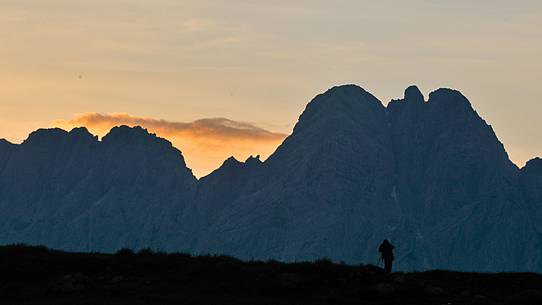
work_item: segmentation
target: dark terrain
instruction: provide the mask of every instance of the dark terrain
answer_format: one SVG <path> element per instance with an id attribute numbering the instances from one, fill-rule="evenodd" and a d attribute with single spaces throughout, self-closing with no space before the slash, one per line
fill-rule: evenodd
<path id="1" fill-rule="evenodd" d="M 534 273 L 503 273 L 491 274 L 436 271 L 384 274 L 381 268 L 369 265 L 351 266 L 321 260 L 314 263 L 243 262 L 230 257 L 218 256 L 192 256 L 184 254 L 163 254 L 145 250 L 135 253 L 128 250 L 121 250 L 115 254 L 83 253 L 72 253 L 50 250 L 44 247 L 6 246 L 0 248 L 0 304 L 542 304 L 542 275 Z"/>

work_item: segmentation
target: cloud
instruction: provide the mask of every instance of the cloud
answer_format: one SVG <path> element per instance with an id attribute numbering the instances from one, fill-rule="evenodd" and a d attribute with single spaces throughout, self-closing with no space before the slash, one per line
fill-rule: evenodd
<path id="1" fill-rule="evenodd" d="M 227 140 L 228 139 L 236 139 L 258 141 L 268 141 L 283 140 L 286 134 L 272 132 L 256 126 L 250 123 L 235 121 L 224 118 L 210 118 L 202 119 L 191 122 L 173 122 L 165 120 L 145 117 L 139 117 L 124 113 L 112 113 L 108 114 L 92 113 L 84 113 L 80 114 L 76 114 L 74 118 L 69 120 L 55 120 L 52 125 L 63 127 L 67 126 L 72 127 L 77 126 L 96 127 L 109 129 L 114 126 L 123 125 L 134 126 L 139 125 L 160 133 L 171 135 L 182 135 L 196 137 L 202 137 Z"/>
<path id="2" fill-rule="evenodd" d="M 52 126 L 70 129 L 74 127 L 85 126 L 93 133 L 103 136 L 113 127 L 118 125 L 141 126 L 158 135 L 168 139 L 183 152 L 188 165 L 193 169 L 195 175 L 200 177 L 219 167 L 222 162 L 231 155 L 242 161 L 249 156 L 259 154 L 264 158 L 268 157 L 284 139 L 286 135 L 282 133 L 273 132 L 259 127 L 252 123 L 236 121 L 224 118 L 207 118 L 189 122 L 176 122 L 153 118 L 135 116 L 125 113 L 116 113 L 102 114 L 93 112 L 77 114 L 71 119 L 53 121 Z"/>

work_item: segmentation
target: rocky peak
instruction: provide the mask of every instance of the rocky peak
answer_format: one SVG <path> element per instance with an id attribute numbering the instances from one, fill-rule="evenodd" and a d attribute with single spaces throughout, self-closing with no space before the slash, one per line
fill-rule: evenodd
<path id="1" fill-rule="evenodd" d="M 305 110 L 300 117 L 294 129 L 294 134 L 308 128 L 316 128 L 320 129 L 325 128 L 330 124 L 338 125 L 342 124 L 335 124 L 339 121 L 363 121 L 367 122 L 373 120 L 375 113 L 383 113 L 385 109 L 381 102 L 371 94 L 360 87 L 355 85 L 344 85 L 331 88 L 324 93 L 317 96 L 308 104 Z"/>
<path id="2" fill-rule="evenodd" d="M 144 140 L 152 138 L 156 138 L 156 135 L 149 133 L 147 129 L 145 129 L 140 126 L 130 127 L 125 125 L 121 125 L 112 128 L 109 133 L 104 136 L 102 140 L 105 143 L 129 144 L 132 143 L 139 143 Z"/>
<path id="3" fill-rule="evenodd" d="M 98 137 L 93 135 L 84 127 L 79 127 L 77 128 L 73 128 L 68 134 L 70 141 L 72 141 L 78 144 L 94 144 L 98 143 Z"/>
<path id="4" fill-rule="evenodd" d="M 253 170 L 260 167 L 263 163 L 260 159 L 259 155 L 255 156 L 251 156 L 247 158 L 245 162 L 239 162 L 236 158 L 232 156 L 225 160 L 221 166 L 210 174 L 206 176 L 201 179 L 202 182 L 206 181 L 210 181 L 214 179 L 222 179 L 226 177 L 226 179 L 230 178 L 237 175 L 247 174 Z"/>
<path id="5" fill-rule="evenodd" d="M 220 168 L 228 168 L 240 166 L 242 163 L 235 158 L 236 157 L 230 156 L 229 158 L 224 161 Z"/>
<path id="6" fill-rule="evenodd" d="M 388 118 L 390 124 L 399 129 L 399 132 L 410 132 L 405 130 L 413 128 L 412 125 L 417 123 L 421 116 L 423 117 L 423 113 L 427 112 L 427 108 L 422 106 L 426 105 L 423 95 L 417 86 L 413 85 L 405 89 L 403 99 L 398 99 L 390 101 L 386 108 L 389 117 Z"/>
<path id="7" fill-rule="evenodd" d="M 203 177 L 201 177 L 200 182 L 209 181 L 209 180 L 218 179 L 214 177 L 220 177 L 241 171 L 242 171 L 244 163 L 239 161 L 235 158 L 235 157 L 231 156 L 229 158 L 225 160 L 221 166 L 209 174 Z"/>
<path id="8" fill-rule="evenodd" d="M 62 129 L 58 128 L 54 128 L 46 129 L 42 128 L 35 131 L 31 133 L 27 139 L 23 143 L 26 145 L 57 145 L 63 142 L 67 136 L 68 132 Z"/>
<path id="9" fill-rule="evenodd" d="M 522 172 L 527 173 L 538 174 L 542 174 L 542 158 L 536 157 L 536 158 L 529 160 L 526 164 L 521 170 Z"/>
<path id="10" fill-rule="evenodd" d="M 418 104 L 422 104 L 424 103 L 424 99 L 423 95 L 417 86 L 413 85 L 408 87 L 405 91 L 404 96 L 404 101 L 409 103 Z"/>
<path id="11" fill-rule="evenodd" d="M 475 113 L 468 99 L 460 92 L 456 90 L 445 88 L 441 88 L 434 91 L 429 94 L 428 104 L 430 104 L 434 109 L 438 109 L 447 115 L 446 116 L 451 118 L 468 113 Z"/>
<path id="12" fill-rule="evenodd" d="M 246 159 L 245 163 L 246 165 L 251 167 L 256 166 L 258 166 L 262 164 L 262 161 L 260 159 L 260 155 L 256 155 L 255 157 L 251 155 L 250 157 Z"/>
<path id="13" fill-rule="evenodd" d="M 148 130 L 139 126 L 131 127 L 123 125 L 124 126 L 113 127 L 108 134 L 103 137 L 102 142 L 105 145 L 111 147 L 116 147 L 122 150 L 129 150 L 133 153 L 137 151 L 145 154 L 149 153 L 154 154 L 165 156 L 181 155 L 184 164 L 184 159 L 180 151 L 173 147 L 172 143 L 166 139 L 157 136 L 153 133 L 149 133 Z M 134 148 L 139 148 L 135 150 Z"/>
<path id="14" fill-rule="evenodd" d="M 70 137 L 76 138 L 91 139 L 97 139 L 97 137 L 90 133 L 86 127 L 77 127 L 75 128 L 74 128 L 70 131 L 69 132 Z"/>

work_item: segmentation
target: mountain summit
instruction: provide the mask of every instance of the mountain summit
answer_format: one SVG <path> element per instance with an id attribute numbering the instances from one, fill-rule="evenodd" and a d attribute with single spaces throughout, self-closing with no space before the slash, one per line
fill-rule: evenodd
<path id="1" fill-rule="evenodd" d="M 221 167 L 198 181 L 186 166 L 182 154 L 167 141 L 149 133 L 143 128 L 115 127 L 101 142 L 84 130 L 39 130 L 21 145 L 0 144 L 0 210 L 1 242 L 41 244 L 64 249 L 86 251 L 111 251 L 125 247 L 227 254 L 246 259 L 310 260 L 325 257 L 349 263 L 378 263 L 377 245 L 386 237 L 396 245 L 396 266 L 403 270 L 434 268 L 485 271 L 542 271 L 542 230 L 541 187 L 542 175 L 540 159 L 533 160 L 520 170 L 512 163 L 491 127 L 476 112 L 465 96 L 452 89 L 439 89 L 429 94 L 427 101 L 415 85 L 406 89 L 403 99 L 392 101 L 386 106 L 370 93 L 354 84 L 332 88 L 314 98 L 301 115 L 292 133 L 265 162 L 254 156 L 242 162 L 229 158 Z"/>

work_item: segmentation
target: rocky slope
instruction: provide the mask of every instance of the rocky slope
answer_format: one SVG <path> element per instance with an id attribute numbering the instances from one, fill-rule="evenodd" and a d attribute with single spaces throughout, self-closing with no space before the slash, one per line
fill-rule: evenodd
<path id="1" fill-rule="evenodd" d="M 492 129 L 473 109 L 469 101 L 458 91 L 443 88 L 432 92 L 427 101 L 416 87 L 407 88 L 403 99 L 393 101 L 386 107 L 375 97 L 358 86 L 348 85 L 333 88 L 313 99 L 307 106 L 291 134 L 265 162 L 252 157 L 242 163 L 230 157 L 217 171 L 197 181 L 186 166 L 180 152 L 168 142 L 138 128 L 118 127 L 99 141 L 84 129 L 62 130 L 38 130 L 19 146 L 0 141 L 0 226 L 2 243 L 24 242 L 74 250 L 109 251 L 125 246 L 189 251 L 197 253 L 223 253 L 246 259 L 308 260 L 323 257 L 350 263 L 378 263 L 376 248 L 381 239 L 388 238 L 396 245 L 396 266 L 403 270 L 438 268 L 485 271 L 519 270 L 542 271 L 542 162 L 536 158 L 519 170 L 511 161 Z"/>
<path id="2" fill-rule="evenodd" d="M 181 213 L 187 201 L 192 199 L 197 180 L 186 167 L 181 154 L 167 141 L 149 134 L 141 128 L 117 127 L 100 141 L 81 127 L 68 132 L 59 129 L 39 130 L 31 134 L 27 140 L 13 149 L 7 162 L 1 167 L 0 182 L 0 226 L 2 243 L 16 243 L 45 244 L 57 248 L 90 251 L 99 249 L 112 251 L 123 245 L 134 247 L 172 247 L 183 243 L 175 241 L 178 236 L 177 216 Z"/>
<path id="3" fill-rule="evenodd" d="M 279 258 L 285 260 L 313 259 L 324 256 L 339 260 L 352 261 L 373 256 L 372 244 L 366 244 L 370 239 L 374 244 L 384 236 L 380 230 L 398 216 L 397 206 L 389 196 L 392 189 L 393 165 L 392 143 L 387 135 L 386 111 L 381 103 L 370 94 L 355 85 L 333 89 L 317 97 L 307 106 L 292 134 L 263 165 L 260 175 L 249 182 L 249 186 L 232 204 L 232 208 L 225 211 L 209 230 L 209 238 L 201 239 L 198 250 L 210 249 L 217 252 L 223 252 L 247 259 L 256 258 Z"/>
<path id="4" fill-rule="evenodd" d="M 386 108 L 370 94 L 355 85 L 333 88 L 311 101 L 302 115 L 292 134 L 262 166 L 261 173 L 250 181 L 251 186 L 236 198 L 231 205 L 211 227 L 206 238 L 200 240 L 197 249 L 229 254 L 246 259 L 259 258 L 279 258 L 287 261 L 313 259 L 324 256 L 350 263 L 362 261 L 378 263 L 376 248 L 383 238 L 390 237 L 397 246 L 397 266 L 402 269 L 443 268 L 466 270 L 540 270 L 540 237 L 536 226 L 540 218 L 533 217 L 519 192 L 517 175 L 519 171 L 512 163 L 489 125 L 478 116 L 466 98 L 454 90 L 440 89 L 430 94 L 427 103 L 416 87 L 406 89 L 404 99 L 393 101 Z"/>

